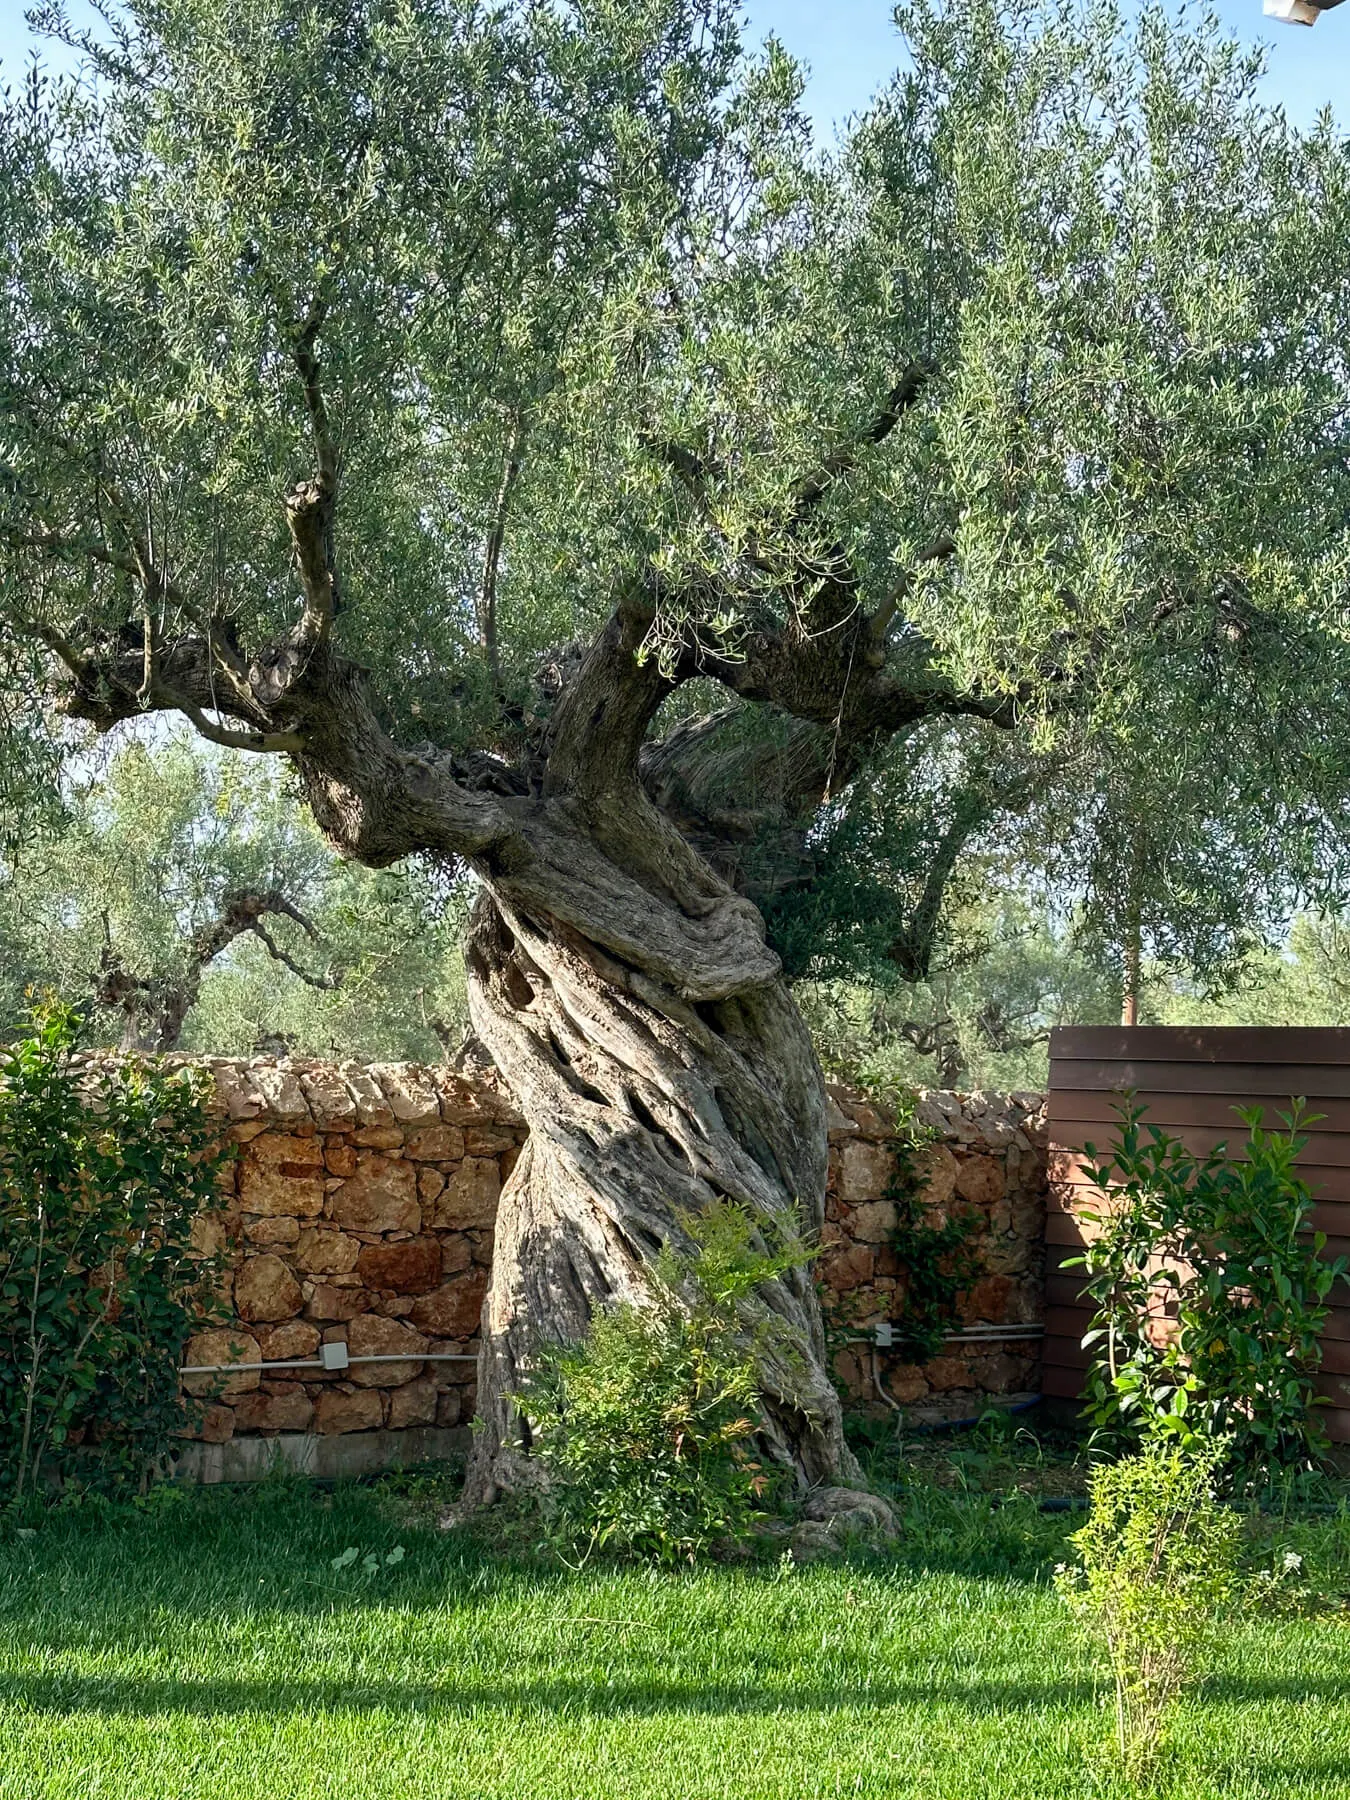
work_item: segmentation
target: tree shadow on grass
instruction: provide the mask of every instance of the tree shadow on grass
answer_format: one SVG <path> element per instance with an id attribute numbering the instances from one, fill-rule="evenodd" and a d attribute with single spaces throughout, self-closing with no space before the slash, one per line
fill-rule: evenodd
<path id="1" fill-rule="evenodd" d="M 332 1711 L 459 1715 L 486 1709 L 597 1718 L 633 1718 L 669 1715 L 869 1714 L 896 1708 L 954 1709 L 984 1718 L 1092 1706 L 1097 1696 L 1091 1679 L 1068 1677 L 1040 1682 L 979 1680 L 938 1686 L 920 1676 L 870 1680 L 866 1689 L 837 1684 L 757 1684 L 681 1681 L 646 1676 L 600 1684 L 581 1675 L 572 1680 L 554 1673 L 512 1682 L 475 1680 L 409 1681 L 329 1677 L 205 1678 L 122 1676 L 38 1671 L 0 1676 L 0 1706 L 48 1714 L 244 1716 L 302 1716 Z M 1295 1678 L 1223 1679 L 1205 1685 L 1213 1700 L 1248 1704 L 1289 1699 L 1331 1706 L 1350 1699 L 1349 1676 L 1299 1681 Z M 1327 1764 L 1328 1770 L 1350 1769 L 1350 1759 Z"/>
<path id="2" fill-rule="evenodd" d="M 299 1716 L 341 1711 L 460 1715 L 489 1710 L 557 1714 L 564 1717 L 637 1718 L 664 1715 L 723 1716 L 779 1715 L 788 1713 L 869 1714 L 896 1707 L 958 1710 L 986 1717 L 1088 1704 L 1093 1691 L 1089 1683 L 1069 1680 L 1028 1683 L 976 1682 L 939 1691 L 923 1679 L 875 1681 L 863 1692 L 836 1685 L 753 1686 L 641 1679 L 605 1683 L 554 1677 L 517 1683 L 368 1681 L 319 1678 L 310 1680 L 149 1678 L 37 1672 L 0 1677 L 0 1706 L 58 1715 L 90 1712 L 108 1715 Z"/>

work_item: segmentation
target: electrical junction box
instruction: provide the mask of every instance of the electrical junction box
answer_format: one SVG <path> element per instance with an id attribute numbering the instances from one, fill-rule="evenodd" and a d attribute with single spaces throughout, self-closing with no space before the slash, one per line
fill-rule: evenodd
<path id="1" fill-rule="evenodd" d="M 349 1366 L 348 1345 L 344 1342 L 322 1343 L 319 1348 L 319 1360 L 321 1367 L 327 1370 L 342 1370 Z"/>
<path id="2" fill-rule="evenodd" d="M 892 1348 L 894 1341 L 894 1329 L 892 1323 L 887 1320 L 876 1324 L 874 1328 L 874 1340 L 877 1347 L 884 1348 Z"/>

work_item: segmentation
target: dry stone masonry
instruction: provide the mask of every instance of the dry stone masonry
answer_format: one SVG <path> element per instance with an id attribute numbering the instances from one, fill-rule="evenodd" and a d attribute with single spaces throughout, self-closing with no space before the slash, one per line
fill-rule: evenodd
<path id="1" fill-rule="evenodd" d="M 188 1365 L 271 1363 L 277 1368 L 185 1377 L 187 1389 L 207 1401 L 196 1433 L 208 1443 L 298 1433 L 326 1435 L 461 1425 L 473 1414 L 473 1363 L 427 1361 L 431 1357 L 475 1352 L 499 1194 L 526 1134 L 518 1114 L 490 1083 L 465 1081 L 447 1069 L 395 1065 L 357 1066 L 257 1059 L 207 1062 L 227 1137 L 238 1149 L 222 1175 L 228 1189 L 226 1210 L 202 1222 L 201 1248 L 226 1251 L 230 1267 L 222 1302 L 233 1319 L 196 1335 L 186 1348 Z M 322 1344 L 345 1343 L 349 1356 L 390 1358 L 337 1371 L 283 1366 L 316 1358 Z"/>
<path id="2" fill-rule="evenodd" d="M 1037 1327 L 1043 1321 L 1047 1160 L 1045 1097 L 1030 1092 L 1004 1095 L 927 1092 L 919 1098 L 912 1130 L 931 1141 L 904 1153 L 891 1120 L 865 1097 L 831 1088 L 829 1185 L 821 1256 L 816 1266 L 827 1330 L 835 1344 L 834 1375 L 858 1408 L 882 1414 L 887 1407 L 877 1385 L 897 1404 L 942 1415 L 978 1412 L 986 1397 L 1038 1391 L 1041 1342 L 1023 1329 L 1001 1340 L 985 1327 Z M 928 1220 L 939 1228 L 953 1214 L 972 1220 L 971 1242 L 983 1273 L 962 1298 L 945 1353 L 920 1366 L 856 1340 L 905 1313 L 905 1273 L 892 1244 L 898 1209 L 887 1193 L 899 1172 L 907 1172 Z M 983 1341 L 960 1343 L 978 1332 Z"/>
<path id="3" fill-rule="evenodd" d="M 185 1377 L 185 1386 L 206 1402 L 196 1433 L 208 1446 L 239 1440 L 441 1431 L 468 1423 L 474 1404 L 473 1363 L 427 1361 L 428 1356 L 473 1354 L 489 1271 L 498 1198 L 527 1132 L 498 1086 L 442 1069 L 396 1064 L 365 1066 L 259 1059 L 206 1059 L 226 1137 L 238 1148 L 224 1172 L 227 1207 L 200 1225 L 200 1248 L 226 1251 L 225 1323 L 201 1331 L 187 1345 L 189 1365 L 264 1363 L 276 1367 Z M 932 1094 L 922 1097 L 917 1121 L 937 1134 L 912 1160 L 926 1210 L 937 1221 L 957 1210 L 977 1219 L 982 1276 L 963 1300 L 960 1325 L 1038 1324 L 1042 1316 L 1046 1158 L 1042 1097 Z M 834 1088 L 831 1113 L 830 1187 L 818 1274 L 839 1380 L 856 1405 L 882 1410 L 869 1347 L 846 1340 L 904 1312 L 905 1278 L 890 1242 L 897 1218 L 889 1190 L 899 1148 L 893 1124 L 865 1098 Z M 1039 1381 L 1038 1344 L 1023 1340 L 957 1346 L 920 1368 L 879 1351 L 875 1370 L 896 1403 L 962 1407 L 981 1396 L 1035 1389 Z M 316 1358 L 323 1343 L 345 1342 L 349 1355 L 391 1358 L 338 1371 L 283 1366 Z"/>

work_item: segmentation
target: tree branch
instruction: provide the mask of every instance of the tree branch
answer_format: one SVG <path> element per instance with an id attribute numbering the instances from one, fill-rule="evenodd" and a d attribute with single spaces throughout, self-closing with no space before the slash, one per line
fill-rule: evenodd
<path id="1" fill-rule="evenodd" d="M 507 438 L 503 469 L 486 546 L 479 604 L 480 639 L 487 655 L 493 686 L 500 692 L 501 682 L 497 632 L 496 604 L 498 574 L 510 502 L 522 465 L 521 453 L 525 429 L 523 409 L 516 407 Z"/>
<path id="2" fill-rule="evenodd" d="M 857 435 L 830 452 L 816 468 L 798 482 L 793 493 L 791 517 L 800 518 L 817 505 L 840 478 L 856 466 L 860 452 L 866 446 L 880 444 L 891 434 L 907 411 L 919 400 L 934 372 L 931 364 L 917 359 L 907 367 L 870 423 Z"/>
<path id="3" fill-rule="evenodd" d="M 327 294 L 316 294 L 296 338 L 291 354 L 299 375 L 316 458 L 317 477 L 299 483 L 286 500 L 286 514 L 305 597 L 305 607 L 299 630 L 304 643 L 325 644 L 340 604 L 336 570 L 334 527 L 341 458 L 332 432 L 323 391 L 316 345 L 328 312 Z"/>

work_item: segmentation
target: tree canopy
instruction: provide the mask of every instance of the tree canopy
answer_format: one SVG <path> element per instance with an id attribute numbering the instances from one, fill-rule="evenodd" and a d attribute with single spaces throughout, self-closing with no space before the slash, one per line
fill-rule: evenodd
<path id="1" fill-rule="evenodd" d="M 615 617 L 653 670 L 645 706 L 707 713 L 709 684 L 797 723 L 776 777 L 741 795 L 780 839 L 887 743 L 936 711 L 980 713 L 1101 766 L 1129 760 L 1177 795 L 1202 780 L 1200 817 L 1256 820 L 1273 797 L 1328 804 L 1341 766 L 1346 163 L 1331 124 L 1302 135 L 1253 100 L 1254 63 L 1214 33 L 1027 4 L 904 10 L 912 63 L 833 155 L 811 144 L 796 70 L 780 48 L 741 58 L 732 6 L 669 0 L 624 5 L 174 3 L 128 7 L 87 52 L 96 81 L 27 85 L 5 108 L 0 523 L 11 770 L 44 766 L 29 684 L 67 677 L 66 710 L 102 724 L 152 708 L 178 709 L 217 741 L 301 752 L 308 737 L 296 673 L 320 644 L 359 670 L 382 731 L 410 748 L 515 765 L 536 755 L 580 648 Z M 715 811 L 731 720 L 710 730 L 718 756 L 686 726 L 677 783 L 695 813 Z M 383 861 L 429 834 L 372 830 L 348 846 Z M 472 850 L 481 828 L 466 817 L 444 847 Z M 1157 806 L 1136 792 L 1128 832 Z"/>

